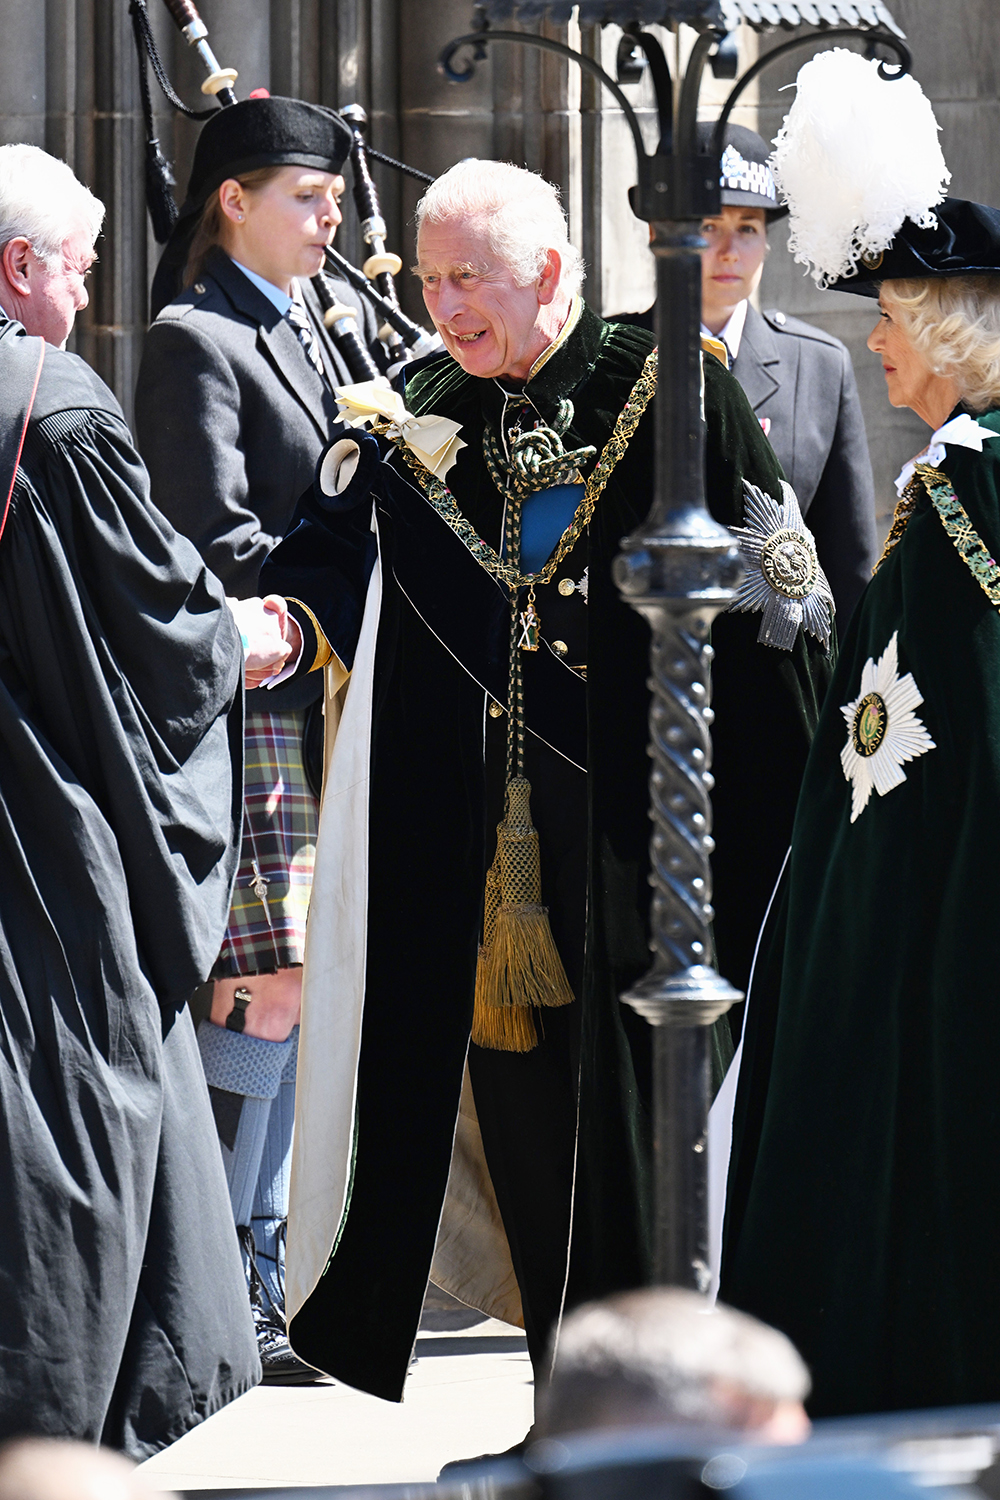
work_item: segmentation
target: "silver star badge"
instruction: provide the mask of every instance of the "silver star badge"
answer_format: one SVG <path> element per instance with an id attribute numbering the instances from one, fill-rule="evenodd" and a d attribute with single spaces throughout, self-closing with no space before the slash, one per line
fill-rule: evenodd
<path id="1" fill-rule="evenodd" d="M 835 609 L 832 593 L 817 556 L 814 539 L 804 522 L 793 488 L 782 480 L 782 502 L 744 480 L 747 526 L 731 528 L 737 539 L 746 574 L 730 610 L 741 612 L 763 612 L 757 641 L 785 651 L 793 648 L 800 627 L 829 647 L 832 617 Z"/>

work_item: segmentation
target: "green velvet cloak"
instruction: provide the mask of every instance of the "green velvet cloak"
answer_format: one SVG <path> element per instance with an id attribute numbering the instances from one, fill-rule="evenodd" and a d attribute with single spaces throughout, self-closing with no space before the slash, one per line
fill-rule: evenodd
<path id="1" fill-rule="evenodd" d="M 297 524 L 262 572 L 262 586 L 306 603 L 345 666 L 352 664 L 374 547 L 371 498 L 374 494 L 383 590 L 375 659 L 369 836 L 368 941 L 356 1119 L 357 1146 L 349 1206 L 331 1263 L 289 1329 L 297 1352 L 348 1383 L 398 1400 L 413 1345 L 445 1188 L 470 1027 L 483 886 L 503 794 L 503 722 L 485 714 L 487 698 L 507 702 L 508 598 L 428 504 L 403 460 L 392 454 L 375 479 L 358 477 L 341 497 L 305 496 Z M 579 1009 L 579 1122 L 566 1306 L 647 1280 L 650 1248 L 649 1030 L 617 997 L 648 968 L 648 627 L 618 596 L 609 571 L 622 539 L 646 516 L 652 500 L 653 408 L 649 408 L 601 497 L 589 527 L 538 599 L 544 647 L 524 662 L 531 811 L 540 836 L 543 893 Z M 723 968 L 737 984 L 745 980 L 752 943 L 790 834 L 794 800 L 830 658 L 810 637 L 788 654 L 756 643 L 759 615 L 732 615 L 717 621 L 715 670 L 718 945 Z M 564 446 L 604 445 L 652 347 L 651 335 L 584 313 L 575 331 L 526 387 L 537 410 L 549 422 L 567 397 L 575 410 Z M 482 459 L 483 431 L 504 400 L 497 383 L 471 378 L 447 357 L 422 370 L 407 386 L 407 406 L 460 421 L 466 444 L 447 480 L 465 516 L 494 548 L 499 544 L 502 502 Z M 723 522 L 743 520 L 743 478 L 779 494 L 780 469 L 738 385 L 710 355 L 705 362 L 708 503 Z M 586 572 L 588 593 L 560 594 L 557 582 Z M 768 742 L 761 750 L 756 720 L 765 722 Z"/>
<path id="2" fill-rule="evenodd" d="M 787 1331 L 813 1369 L 816 1415 L 991 1401 L 1000 1399 L 1000 1286 L 989 1265 L 1000 1236 L 1000 1205 L 994 1181 L 1000 1154 L 1000 1026 L 1000 869 L 1000 616 L 924 495 L 901 539 L 863 595 L 848 632 L 814 742 L 796 818 L 789 876 L 765 971 L 751 998 L 731 1175 L 722 1296 Z M 895 633 L 899 675 L 911 674 L 923 701 L 912 709 L 935 744 L 904 765 L 905 781 L 870 799 L 853 824 L 851 790 L 840 758 L 850 731 L 841 707 L 858 699 L 865 661 L 881 658 Z M 949 446 L 942 467 L 991 558 L 1000 557 L 1000 450 L 988 439 L 983 453 Z M 990 412 L 981 424 L 1000 432 L 1000 413 Z"/>

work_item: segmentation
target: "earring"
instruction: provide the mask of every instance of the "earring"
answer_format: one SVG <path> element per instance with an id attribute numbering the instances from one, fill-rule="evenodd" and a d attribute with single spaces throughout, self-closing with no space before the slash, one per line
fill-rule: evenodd
<path id="1" fill-rule="evenodd" d="M 241 212 L 236 217 L 238 222 L 243 222 L 244 216 Z"/>

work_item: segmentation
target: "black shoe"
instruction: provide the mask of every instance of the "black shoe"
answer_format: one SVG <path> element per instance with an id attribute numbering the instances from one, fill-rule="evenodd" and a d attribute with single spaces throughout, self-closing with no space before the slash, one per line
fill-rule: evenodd
<path id="1" fill-rule="evenodd" d="M 277 1322 L 258 1318 L 256 1327 L 258 1352 L 262 1368 L 262 1385 L 291 1385 L 310 1384 L 322 1379 L 322 1374 L 298 1358 L 291 1348 L 285 1331 Z"/>
<path id="2" fill-rule="evenodd" d="M 437 1482 L 454 1482 L 460 1478 L 460 1472 L 468 1468 L 502 1463 L 504 1460 L 519 1459 L 534 1439 L 534 1424 L 522 1440 L 499 1453 L 489 1453 L 463 1459 L 449 1461 L 443 1465 L 437 1477 Z"/>
<path id="3" fill-rule="evenodd" d="M 298 1358 L 289 1344 L 285 1327 L 284 1308 L 275 1305 L 259 1273 L 254 1241 L 251 1226 L 237 1226 L 237 1233 L 245 1259 L 250 1304 L 256 1331 L 258 1353 L 262 1368 L 262 1385 L 287 1385 L 310 1384 L 322 1378 L 322 1374 Z"/>

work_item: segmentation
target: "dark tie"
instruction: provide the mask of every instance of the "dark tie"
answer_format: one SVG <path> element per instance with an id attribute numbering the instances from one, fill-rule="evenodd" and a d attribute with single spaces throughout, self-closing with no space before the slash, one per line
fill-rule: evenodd
<path id="1" fill-rule="evenodd" d="M 285 316 L 294 330 L 310 361 L 321 377 L 325 379 L 325 372 L 317 341 L 304 306 L 293 300 Z"/>

